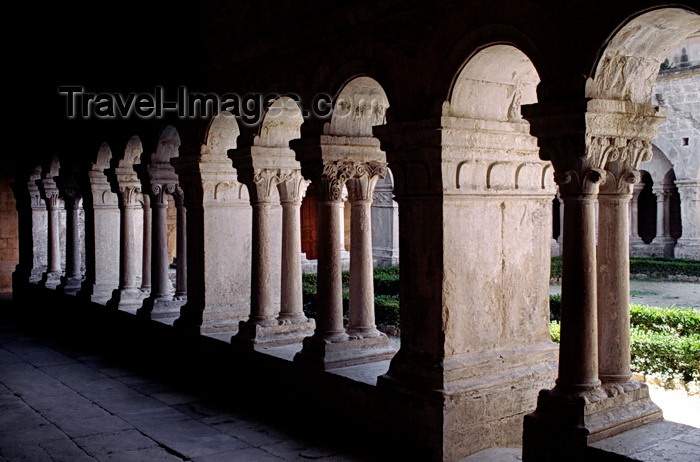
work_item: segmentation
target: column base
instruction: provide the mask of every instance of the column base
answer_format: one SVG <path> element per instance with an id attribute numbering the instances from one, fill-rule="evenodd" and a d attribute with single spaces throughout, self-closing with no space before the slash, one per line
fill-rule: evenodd
<path id="1" fill-rule="evenodd" d="M 320 370 L 326 370 L 391 359 L 396 353 L 396 349 L 390 346 L 387 335 L 383 334 L 369 338 L 355 338 L 337 342 L 332 342 L 312 336 L 304 339 L 302 350 L 295 355 L 294 362 L 300 366 Z"/>
<path id="2" fill-rule="evenodd" d="M 144 300 L 142 307 L 137 310 L 137 315 L 150 319 L 176 318 L 179 316 L 181 307 L 185 304 L 185 300 L 177 300 L 170 296 L 160 296 L 158 297 L 150 296 Z"/>
<path id="3" fill-rule="evenodd" d="M 147 294 L 136 288 L 130 289 L 117 289 L 113 291 L 112 297 L 107 304 L 107 307 L 135 314 L 139 308 L 143 305 L 143 301 Z"/>
<path id="4" fill-rule="evenodd" d="M 237 332 L 240 321 L 247 319 L 249 312 L 249 306 L 233 307 L 202 307 L 196 306 L 192 300 L 188 300 L 185 304 L 181 306 L 180 315 L 174 322 L 173 326 L 184 332 L 199 334 L 230 332 Z"/>
<path id="5" fill-rule="evenodd" d="M 664 418 L 662 411 L 649 397 L 648 388 L 645 384 L 633 380 L 622 384 L 610 385 L 573 395 L 563 394 L 553 390 L 540 390 L 536 411 L 525 416 L 523 424 L 523 462 L 548 460 L 585 460 L 589 454 L 589 444 Z"/>
<path id="6" fill-rule="evenodd" d="M 57 286 L 57 290 L 61 291 L 66 294 L 71 295 L 77 295 L 81 289 L 83 280 L 84 280 L 82 276 L 78 277 L 67 277 L 63 276 L 65 277 L 61 277 L 61 283 Z"/>
<path id="7" fill-rule="evenodd" d="M 290 323 L 279 322 L 279 325 L 263 326 L 249 323 L 245 321 L 240 321 L 238 333 L 231 338 L 231 342 L 234 347 L 244 349 L 253 349 L 258 350 L 267 348 L 292 344 L 301 342 L 305 338 L 313 335 L 315 327 L 315 321 L 312 319 L 308 319 L 304 322 Z"/>
<path id="8" fill-rule="evenodd" d="M 42 287 L 55 290 L 61 283 L 62 272 L 55 271 L 57 272 L 47 272 L 43 274 L 40 282 L 39 283 L 40 287 Z"/>
<path id="9" fill-rule="evenodd" d="M 101 305 L 106 305 L 112 297 L 114 287 L 118 286 L 118 283 L 111 284 L 109 283 L 88 283 L 84 281 L 81 289 L 77 295 L 82 298 Z"/>

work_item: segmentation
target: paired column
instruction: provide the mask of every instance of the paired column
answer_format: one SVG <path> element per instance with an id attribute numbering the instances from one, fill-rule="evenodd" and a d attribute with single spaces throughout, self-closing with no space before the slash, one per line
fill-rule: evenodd
<path id="1" fill-rule="evenodd" d="M 307 319 L 303 312 L 302 295 L 300 212 L 302 189 L 306 185 L 298 169 L 288 171 L 277 169 L 255 169 L 252 179 L 247 181 L 250 193 L 253 219 L 252 224 L 251 297 L 249 319 L 240 323 L 239 332 L 231 339 L 234 344 L 248 348 L 262 348 L 298 342 L 313 333 L 314 321 Z M 280 264 L 279 255 L 275 255 L 275 240 L 272 211 L 277 201 L 275 191 L 279 191 L 279 199 L 282 204 L 281 269 L 281 284 L 279 310 L 276 305 L 275 264 Z"/>
<path id="2" fill-rule="evenodd" d="M 371 198 L 376 181 L 386 173 L 386 162 L 325 161 L 318 183 L 318 263 L 317 287 L 318 309 L 316 320 L 316 329 L 313 336 L 304 339 L 303 349 L 295 357 L 295 362 L 309 367 L 327 369 L 387 359 L 393 356 L 395 351 L 388 346 L 388 338 L 377 330 L 374 321 L 373 270 L 371 247 Z M 348 186 L 351 204 L 350 308 L 348 331 L 344 328 L 342 291 L 341 236 L 343 219 L 342 194 L 344 185 Z"/>

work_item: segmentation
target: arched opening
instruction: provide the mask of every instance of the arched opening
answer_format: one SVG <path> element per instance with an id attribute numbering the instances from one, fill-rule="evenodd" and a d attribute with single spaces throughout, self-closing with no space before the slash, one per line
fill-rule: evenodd
<path id="1" fill-rule="evenodd" d="M 657 209 L 656 205 L 657 201 L 656 196 L 653 192 L 653 188 L 654 182 L 649 172 L 643 171 L 640 182 L 645 185 L 639 194 L 638 203 L 638 233 L 640 237 L 645 244 L 650 244 L 656 235 Z"/>

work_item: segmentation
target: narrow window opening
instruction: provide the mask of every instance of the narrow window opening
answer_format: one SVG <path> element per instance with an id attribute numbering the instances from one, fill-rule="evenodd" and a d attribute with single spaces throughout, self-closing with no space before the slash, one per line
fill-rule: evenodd
<path id="1" fill-rule="evenodd" d="M 689 138 L 685 137 L 683 138 L 682 139 L 682 146 L 688 146 L 689 144 Z"/>

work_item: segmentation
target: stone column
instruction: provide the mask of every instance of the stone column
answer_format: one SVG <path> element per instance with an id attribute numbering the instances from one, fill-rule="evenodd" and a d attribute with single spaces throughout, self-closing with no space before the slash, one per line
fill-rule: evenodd
<path id="1" fill-rule="evenodd" d="M 276 186 L 277 176 L 275 171 L 264 170 L 255 174 L 253 181 L 249 186 L 252 210 L 252 240 L 251 309 L 250 316 L 246 324 L 250 325 L 269 326 L 277 324 L 273 307 L 274 299 L 272 284 L 274 257 L 271 252 L 271 240 L 270 217 L 272 202 L 271 194 Z"/>
<path id="2" fill-rule="evenodd" d="M 629 256 L 627 250 L 629 246 L 629 215 L 630 185 L 639 181 L 639 173 L 618 162 L 610 162 L 607 167 L 607 176 L 598 196 L 599 210 L 599 240 L 597 248 L 597 281 L 599 378 L 604 385 L 627 382 L 631 379 L 630 360 L 629 278 Z"/>
<path id="3" fill-rule="evenodd" d="M 153 238 L 152 209 L 151 202 L 149 193 L 140 195 L 143 214 L 143 229 L 141 271 L 141 283 L 140 290 L 146 294 L 150 293 L 152 286 L 152 242 Z"/>
<path id="4" fill-rule="evenodd" d="M 644 183 L 635 183 L 632 190 L 632 194 L 630 202 L 630 216 L 629 220 L 630 226 L 630 245 L 632 246 L 645 245 L 638 233 L 639 221 L 638 222 L 639 212 L 638 199 L 640 194 L 644 187 Z"/>
<path id="5" fill-rule="evenodd" d="M 346 182 L 349 194 L 349 201 L 351 206 L 350 283 L 349 306 L 349 323 L 347 332 L 351 338 L 376 337 L 380 336 L 380 332 L 376 328 L 374 310 L 374 281 L 373 274 L 371 205 L 375 186 L 379 178 L 386 176 L 386 164 L 375 164 L 366 166 L 366 172 L 359 177 L 351 178 Z"/>
<path id="6" fill-rule="evenodd" d="M 151 210 L 151 288 L 150 295 L 144 302 L 143 308 L 139 310 L 139 314 L 154 316 L 162 314 L 163 306 L 172 300 L 172 285 L 169 278 L 169 263 L 167 229 L 167 219 L 168 195 L 174 192 L 176 186 L 168 184 L 151 184 L 150 198 Z"/>
<path id="7" fill-rule="evenodd" d="M 653 192 L 657 198 L 656 211 L 657 209 L 656 235 L 651 244 L 657 248 L 656 252 L 660 256 L 667 258 L 673 258 L 675 241 L 670 237 L 670 196 L 671 192 L 666 184 L 659 184 L 661 185 L 651 187 Z"/>
<path id="8" fill-rule="evenodd" d="M 78 194 L 67 193 L 65 196 L 66 212 L 66 227 L 67 231 L 66 248 L 66 271 L 61 283 L 60 287 L 64 292 L 75 296 L 81 287 L 83 277 L 81 271 L 81 248 L 79 224 L 79 215 L 82 200 Z"/>
<path id="9" fill-rule="evenodd" d="M 301 242 L 300 209 L 304 191 L 308 183 L 301 175 L 300 171 L 294 171 L 277 184 L 282 208 L 282 239 L 280 309 L 278 320 L 283 323 L 292 323 L 309 322 L 303 311 L 302 271 L 301 262 Z"/>
<path id="10" fill-rule="evenodd" d="M 176 257 L 177 261 L 176 276 L 176 286 L 175 299 L 185 301 L 187 298 L 187 256 L 186 217 L 186 209 L 184 205 L 184 191 L 178 186 L 175 192 L 174 197 L 177 213 L 177 230 Z"/>
<path id="11" fill-rule="evenodd" d="M 80 214 L 82 207 L 82 199 L 77 180 L 78 170 L 76 165 L 64 163 L 59 170 L 59 175 L 54 178 L 59 189 L 59 193 L 63 199 L 66 212 L 66 264 L 65 273 L 57 290 L 74 296 L 80 290 L 83 278 L 81 267 L 82 260 L 80 226 Z"/>
<path id="12" fill-rule="evenodd" d="M 47 269 L 42 276 L 41 285 L 46 288 L 55 289 L 60 283 L 60 279 L 62 274 L 60 240 L 61 225 L 60 220 L 60 212 L 63 207 L 63 204 L 59 197 L 59 192 L 53 179 L 45 178 L 41 180 L 43 187 L 43 197 L 46 203 L 48 212 Z"/>
<path id="13" fill-rule="evenodd" d="M 675 183 L 678 189 L 681 200 L 681 212 L 682 234 L 678 240 L 675 249 L 675 258 L 682 258 L 700 260 L 700 182 L 696 179 L 676 179 Z"/>
<path id="14" fill-rule="evenodd" d="M 137 236 L 135 231 L 135 211 L 138 206 L 137 199 L 140 193 L 140 186 L 130 185 L 119 187 L 120 227 L 120 280 L 119 287 L 114 293 L 109 305 L 122 310 L 133 312 L 142 305 L 144 294 L 137 286 L 138 265 L 142 263 L 142 256 L 138 255 Z"/>

